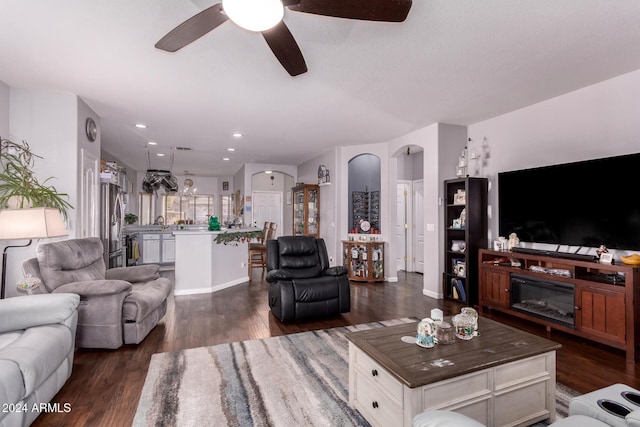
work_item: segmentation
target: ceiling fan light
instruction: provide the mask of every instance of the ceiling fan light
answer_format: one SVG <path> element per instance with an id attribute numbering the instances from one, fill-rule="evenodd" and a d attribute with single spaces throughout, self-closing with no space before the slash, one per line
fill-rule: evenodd
<path id="1" fill-rule="evenodd" d="M 281 0 L 223 0 L 222 2 L 224 13 L 235 23 L 241 27 L 251 31 L 259 32 L 267 30 L 273 27 L 282 20 L 284 13 L 284 8 Z"/>

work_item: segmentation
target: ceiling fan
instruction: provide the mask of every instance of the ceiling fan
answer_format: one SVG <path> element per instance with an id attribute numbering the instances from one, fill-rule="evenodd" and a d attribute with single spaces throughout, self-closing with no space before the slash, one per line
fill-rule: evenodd
<path id="1" fill-rule="evenodd" d="M 294 76 L 307 72 L 307 66 L 299 47 L 288 28 L 282 20 L 285 6 L 294 11 L 341 18 L 373 21 L 400 22 L 405 21 L 412 4 L 412 0 L 222 0 L 222 3 L 215 4 L 190 18 L 172 30 L 155 44 L 156 48 L 170 52 L 174 52 L 191 43 L 230 19 L 240 26 L 251 31 L 260 32 L 276 57 L 290 75 Z"/>

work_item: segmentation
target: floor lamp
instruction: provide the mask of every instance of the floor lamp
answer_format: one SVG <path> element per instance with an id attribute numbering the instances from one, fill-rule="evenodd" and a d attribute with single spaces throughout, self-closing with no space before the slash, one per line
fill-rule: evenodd
<path id="1" fill-rule="evenodd" d="M 52 208 L 30 208 L 26 209 L 8 209 L 0 210 L 0 240 L 18 240 L 29 239 L 28 243 L 24 245 L 9 245 L 4 248 L 2 260 L 2 278 L 0 292 L 0 299 L 5 299 L 6 271 L 7 249 L 11 248 L 24 247 L 31 245 L 33 239 L 60 237 L 68 235 L 63 219 L 59 210 Z"/>

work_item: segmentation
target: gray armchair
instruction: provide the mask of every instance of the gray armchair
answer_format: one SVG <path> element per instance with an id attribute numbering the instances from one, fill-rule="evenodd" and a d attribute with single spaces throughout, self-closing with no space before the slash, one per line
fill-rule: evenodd
<path id="1" fill-rule="evenodd" d="M 35 290 L 46 293 L 72 293 L 80 295 L 79 316 L 76 341 L 78 347 L 115 349 L 125 344 L 139 344 L 157 324 L 166 313 L 167 299 L 172 292 L 173 284 L 169 279 L 160 277 L 158 265 L 147 265 L 122 268 L 106 269 L 103 257 L 103 245 L 99 238 L 84 238 L 38 244 L 36 257 L 23 262 L 23 272 L 42 279 L 42 285 Z"/>

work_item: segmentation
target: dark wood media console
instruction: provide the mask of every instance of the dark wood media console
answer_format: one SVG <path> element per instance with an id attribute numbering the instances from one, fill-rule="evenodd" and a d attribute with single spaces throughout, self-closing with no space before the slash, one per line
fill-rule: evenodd
<path id="1" fill-rule="evenodd" d="M 479 310 L 493 309 L 545 325 L 548 330 L 554 329 L 559 330 L 608 345 L 626 351 L 627 362 L 635 363 L 637 346 L 640 341 L 640 268 L 626 265 L 610 265 L 594 262 L 559 258 L 540 255 L 483 249 L 479 250 Z M 512 278 L 516 282 L 530 279 L 533 284 L 542 283 L 541 288 L 552 288 L 556 286 L 569 289 L 573 292 L 573 307 L 567 307 L 566 298 L 572 298 L 563 294 L 558 298 L 559 303 L 555 305 L 551 296 L 549 302 L 540 300 L 539 305 L 560 306 L 558 311 L 571 319 L 572 325 L 533 313 L 529 313 L 518 309 L 520 301 L 512 301 Z M 542 270 L 547 269 L 555 269 L 554 273 L 563 273 L 563 275 L 532 271 L 532 267 Z M 527 302 L 533 301 L 532 295 L 538 295 L 535 291 L 527 294 Z M 519 267 L 511 265 L 512 258 L 520 263 Z"/>

